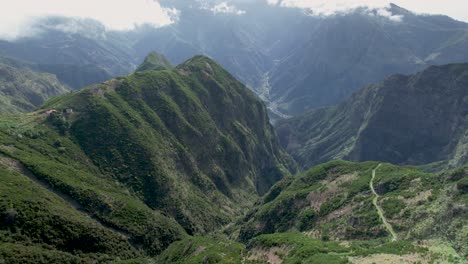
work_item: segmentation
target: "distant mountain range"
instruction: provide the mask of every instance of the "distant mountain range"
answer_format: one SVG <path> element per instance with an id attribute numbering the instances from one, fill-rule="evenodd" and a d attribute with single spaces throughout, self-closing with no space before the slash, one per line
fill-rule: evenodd
<path id="1" fill-rule="evenodd" d="M 335 107 L 321 108 L 291 119 L 280 121 L 276 127 L 282 146 L 305 168 L 334 159 L 345 159 L 356 161 L 378 160 L 398 164 L 410 164 L 414 165 L 441 162 L 452 167 L 468 163 L 468 152 L 468 64 L 451 64 L 442 66 L 434 66 L 414 75 L 394 75 L 377 84 L 369 86 L 355 93 L 344 102 Z"/>
<path id="2" fill-rule="evenodd" d="M 49 98 L 68 92 L 71 90 L 68 86 L 62 84 L 56 77 L 56 76 L 49 73 L 32 71 L 30 68 L 20 66 L 12 60 L 7 60 L 0 57 L 0 113 L 16 113 L 33 111 L 35 109 L 45 102 Z"/>
<path id="3" fill-rule="evenodd" d="M 167 56 L 172 64 L 178 64 L 197 54 L 205 54 L 216 60 L 242 82 L 252 89 L 268 104 L 274 119 L 288 115 L 296 115 L 317 107 L 336 104 L 364 85 L 379 81 L 389 75 L 397 73 L 405 74 L 414 73 L 433 64 L 443 64 L 468 61 L 468 24 L 443 16 L 418 15 L 393 4 L 386 10 L 395 20 L 374 10 L 362 8 L 350 12 L 327 17 L 313 16 L 301 9 L 267 5 L 264 1 L 236 1 L 235 6 L 244 13 L 215 13 L 195 3 L 189 5 L 175 1 L 162 1 L 163 5 L 175 7 L 181 12 L 175 24 L 159 28 L 141 27 L 129 32 L 116 32 L 108 31 L 96 21 L 51 18 L 40 20 L 37 26 L 42 33 L 13 41 L 0 41 L 0 55 L 17 58 L 44 65 L 41 70 L 56 74 L 58 79 L 74 88 L 114 76 L 131 73 L 150 51 L 156 50 Z M 80 78 L 71 78 L 70 71 L 81 70 Z"/>

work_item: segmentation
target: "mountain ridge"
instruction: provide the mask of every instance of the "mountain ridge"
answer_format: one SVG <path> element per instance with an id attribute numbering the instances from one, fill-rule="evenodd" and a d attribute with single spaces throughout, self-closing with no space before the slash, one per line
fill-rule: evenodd
<path id="1" fill-rule="evenodd" d="M 466 163 L 466 154 L 462 154 L 465 148 L 467 127 L 465 110 L 467 102 L 464 90 L 467 80 L 468 64 L 452 64 L 441 66 L 432 66 L 416 75 L 394 75 L 377 84 L 369 86 L 354 94 L 344 102 L 337 106 L 319 109 L 298 117 L 277 122 L 276 128 L 282 145 L 305 167 L 330 160 L 343 158 L 355 161 L 376 160 L 391 162 L 397 164 L 423 164 L 444 161 L 452 168 Z M 299 142 L 306 142 L 303 146 Z"/>

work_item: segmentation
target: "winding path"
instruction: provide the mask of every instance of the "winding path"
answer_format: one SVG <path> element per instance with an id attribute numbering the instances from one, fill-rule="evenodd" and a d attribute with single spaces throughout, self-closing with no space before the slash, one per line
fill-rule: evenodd
<path id="1" fill-rule="evenodd" d="M 391 235 L 392 237 L 392 241 L 396 241 L 397 239 L 397 235 L 390 224 L 389 224 L 384 215 L 383 212 L 382 208 L 377 203 L 379 196 L 375 190 L 373 184 L 374 179 L 376 174 L 376 170 L 383 164 L 379 164 L 376 168 L 372 170 L 372 176 L 371 180 L 369 184 L 371 190 L 375 197 L 374 197 L 372 201 L 373 205 L 377 208 L 378 214 L 387 230 Z"/>

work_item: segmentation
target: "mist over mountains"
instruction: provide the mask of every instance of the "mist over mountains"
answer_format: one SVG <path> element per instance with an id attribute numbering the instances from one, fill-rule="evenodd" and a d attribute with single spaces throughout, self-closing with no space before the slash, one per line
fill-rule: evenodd
<path id="1" fill-rule="evenodd" d="M 177 20 L 172 24 L 162 27 L 141 26 L 132 31 L 108 31 L 96 21 L 59 18 L 51 18 L 38 21 L 41 33 L 12 41 L 0 41 L 0 55 L 15 57 L 41 64 L 71 64 L 80 66 L 95 65 L 112 77 L 131 72 L 149 52 L 156 50 L 167 56 L 172 63 L 177 64 L 196 54 L 204 54 L 216 60 L 267 102 L 274 117 L 299 114 L 309 109 L 338 103 L 362 86 L 378 81 L 391 74 L 398 73 L 406 74 L 415 72 L 433 64 L 464 62 L 467 58 L 468 25 L 445 16 L 418 15 L 395 5 L 382 9 L 359 8 L 328 16 L 313 15 L 302 9 L 269 5 L 262 1 L 235 1 L 236 13 L 228 8 L 212 9 L 222 2 L 195 1 L 191 4 L 181 1 L 161 1 L 162 6 L 179 9 Z"/>

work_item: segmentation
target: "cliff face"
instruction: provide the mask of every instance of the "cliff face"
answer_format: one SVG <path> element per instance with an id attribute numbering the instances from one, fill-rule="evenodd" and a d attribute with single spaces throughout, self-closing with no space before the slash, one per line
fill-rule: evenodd
<path id="1" fill-rule="evenodd" d="M 378 84 L 367 87 L 354 94 L 346 101 L 338 106 L 316 110 L 299 117 L 278 122 L 277 129 L 281 143 L 298 161 L 304 167 L 339 158 L 355 161 L 377 160 L 400 164 L 423 164 L 444 161 L 451 166 L 461 165 L 467 162 L 466 144 L 468 123 L 467 119 L 468 99 L 466 89 L 468 82 L 468 64 L 453 64 L 442 66 L 433 66 L 420 73 L 410 76 L 394 75 Z M 307 142 L 304 144 L 297 144 L 297 142 Z"/>

